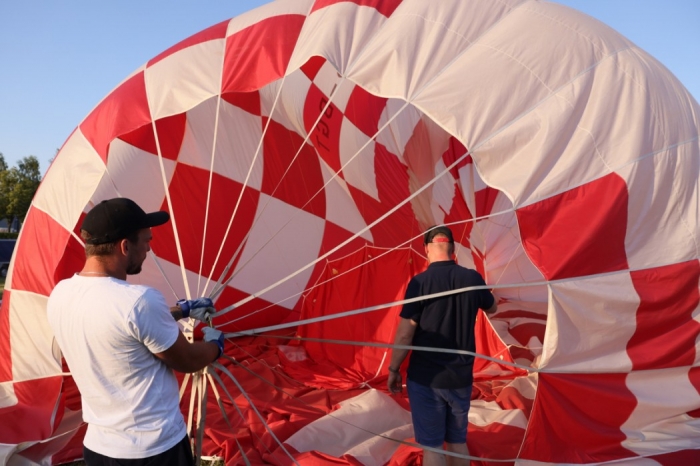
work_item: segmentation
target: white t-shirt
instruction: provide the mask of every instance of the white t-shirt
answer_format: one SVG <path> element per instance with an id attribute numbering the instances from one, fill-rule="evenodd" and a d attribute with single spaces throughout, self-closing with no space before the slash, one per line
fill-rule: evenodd
<path id="1" fill-rule="evenodd" d="M 49 297 L 47 308 L 48 320 L 81 394 L 84 421 L 89 424 L 83 444 L 90 450 L 112 458 L 144 458 L 164 452 L 179 442 L 186 435 L 186 427 L 179 406 L 179 387 L 173 371 L 153 354 L 166 350 L 174 344 L 180 331 L 161 293 L 151 288 L 108 277 L 85 277 L 76 275 L 59 283 Z"/>

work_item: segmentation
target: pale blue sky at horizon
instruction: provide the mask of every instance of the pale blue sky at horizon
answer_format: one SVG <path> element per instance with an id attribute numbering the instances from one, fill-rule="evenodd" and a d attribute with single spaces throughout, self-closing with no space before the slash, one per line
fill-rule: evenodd
<path id="1" fill-rule="evenodd" d="M 169 0 L 126 0 L 114 1 L 74 0 L 67 2 L 48 2 L 35 0 L 1 2 L 0 7 L 0 67 L 0 151 L 12 167 L 22 158 L 33 154 L 39 159 L 42 175 L 49 166 L 49 161 L 83 119 L 117 84 L 150 59 L 174 44 L 201 30 L 261 5 L 270 0 L 201 1 Z M 683 84 L 696 100 L 700 100 L 700 0 L 551 0 L 571 7 L 596 18 L 612 27 L 665 65 Z"/>

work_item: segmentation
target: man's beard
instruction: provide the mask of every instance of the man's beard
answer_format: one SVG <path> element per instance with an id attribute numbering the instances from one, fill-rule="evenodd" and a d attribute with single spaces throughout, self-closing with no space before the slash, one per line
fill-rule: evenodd
<path id="1" fill-rule="evenodd" d="M 127 264 L 126 273 L 128 275 L 134 275 L 139 274 L 142 270 L 142 263 L 144 262 L 139 263 L 131 262 L 131 261 Z"/>

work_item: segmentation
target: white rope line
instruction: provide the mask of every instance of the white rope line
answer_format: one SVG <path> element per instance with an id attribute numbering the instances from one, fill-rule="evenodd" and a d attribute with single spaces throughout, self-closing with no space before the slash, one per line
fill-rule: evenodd
<path id="1" fill-rule="evenodd" d="M 213 177 L 215 161 L 216 149 L 218 137 L 219 122 L 221 98 L 221 94 L 220 91 L 217 95 L 217 101 L 214 126 L 214 130 L 211 154 L 207 192 L 203 230 L 202 243 L 197 284 L 197 295 L 200 296 L 201 290 L 201 284 L 202 272 L 204 261 L 205 246 L 207 237 L 209 215 Z M 223 75 L 223 59 L 222 61 L 222 71 L 220 71 L 220 77 Z M 221 80 L 220 78 L 219 88 L 221 88 Z"/>
<path id="2" fill-rule="evenodd" d="M 192 441 L 192 431 L 193 421 L 194 407 L 195 399 L 198 387 L 198 380 L 201 375 L 199 372 L 193 374 L 190 395 L 188 410 L 187 421 L 187 432 L 190 437 L 190 444 Z"/>
<path id="3" fill-rule="evenodd" d="M 398 345 L 390 343 L 344 340 L 295 336 L 291 337 L 272 334 L 255 334 L 258 336 L 270 338 L 285 339 L 299 341 L 305 341 L 341 345 L 367 347 L 408 350 L 459 355 L 472 356 L 476 358 L 487 360 L 496 364 L 505 365 L 530 372 L 549 372 L 546 370 L 537 368 L 503 360 L 482 354 L 466 350 L 452 349 L 436 347 L 430 347 L 407 345 Z"/>
<path id="4" fill-rule="evenodd" d="M 197 466 L 201 465 L 202 448 L 206 415 L 207 391 L 207 386 L 208 378 L 200 371 L 198 401 L 198 406 L 196 428 L 196 439 L 194 452 Z"/>
<path id="5" fill-rule="evenodd" d="M 222 252 L 231 228 L 247 186 L 254 167 L 260 153 L 265 136 L 267 132 L 279 99 L 286 78 L 286 74 L 282 79 L 278 90 L 270 113 L 270 117 L 268 117 L 249 168 L 240 192 L 226 230 L 210 273 L 205 284 L 204 291 L 205 293 L 213 274 Z M 224 275 L 222 274 L 216 282 L 217 286 L 222 279 Z"/>
<path id="6" fill-rule="evenodd" d="M 267 423 L 262 415 L 255 406 L 250 398 L 238 381 L 229 370 L 220 363 L 215 361 L 211 365 L 225 374 L 231 379 L 248 402 L 250 407 L 255 413 L 271 436 L 292 461 L 298 466 L 300 466 L 298 462 L 294 458 L 285 447 L 283 443 L 281 442 Z"/>
<path id="7" fill-rule="evenodd" d="M 185 290 L 186 298 L 191 300 L 191 295 L 184 262 L 176 220 L 175 212 L 174 212 L 165 170 L 156 123 L 149 104 L 149 112 L 151 120 L 151 124 L 154 134 L 156 145 L 160 170 L 166 199 L 170 213 L 170 219 L 172 223 L 173 232 L 181 273 Z"/>
<path id="8" fill-rule="evenodd" d="M 430 187 L 442 176 L 467 157 L 471 153 L 467 152 L 448 167 L 404 200 L 395 206 L 369 225 L 363 228 L 352 236 L 326 253 L 294 272 L 263 289 L 259 292 L 251 294 L 247 297 L 223 309 L 219 314 L 224 314 L 235 308 L 240 306 L 258 297 L 294 277 L 324 259 L 362 235 L 364 233 L 384 220 L 424 191 Z M 406 104 L 372 137 L 374 137 L 405 109 L 408 104 Z M 362 151 L 365 145 L 348 162 L 348 163 Z M 327 182 L 330 182 L 340 172 L 338 172 Z M 329 183 L 326 183 L 320 191 Z M 340 171 L 346 166 L 344 165 Z"/>
<path id="9" fill-rule="evenodd" d="M 228 263 L 225 270 L 227 273 L 249 237 L 254 227 L 262 217 L 263 214 L 291 168 L 301 152 L 306 146 L 306 144 L 327 110 L 341 85 L 344 81 L 346 77 L 342 77 L 341 81 L 333 89 L 325 105 L 314 122 L 293 158 L 280 178 L 274 189 L 267 198 L 261 210 L 257 215 L 242 241 L 238 245 L 237 249 Z M 217 288 L 215 287 L 212 291 L 210 298 L 215 299 L 218 295 L 249 262 L 254 259 L 257 255 L 283 228 L 280 228 L 277 232 L 254 253 L 250 259 L 240 266 L 237 272 L 233 272 L 230 277 Z M 222 279 L 226 274 L 222 274 Z M 280 84 L 280 92 L 282 87 Z M 317 195 L 315 194 L 312 199 Z"/>
<path id="10" fill-rule="evenodd" d="M 375 432 L 353 423 L 335 415 L 333 411 L 329 412 L 308 403 L 283 389 L 259 374 L 232 358 L 229 359 L 238 366 L 263 382 L 271 386 L 281 393 L 285 394 L 292 399 L 313 410 L 337 421 L 368 434 L 401 444 L 425 450 L 433 451 L 437 453 L 446 453 L 444 450 L 425 446 L 411 442 L 407 442 L 400 439 L 388 436 L 384 434 Z M 479 457 L 465 456 L 455 453 L 451 453 L 450 456 L 469 459 L 502 462 L 512 462 L 516 459 L 500 460 Z"/>
<path id="11" fill-rule="evenodd" d="M 509 288 L 547 286 L 551 284 L 564 283 L 594 277 L 603 277 L 616 275 L 630 272 L 626 269 L 623 270 L 594 274 L 583 277 L 566 278 L 514 284 L 510 284 L 475 286 L 467 287 L 391 302 L 328 315 L 270 326 L 228 333 L 227 337 L 234 337 L 248 335 L 255 335 L 261 333 L 294 327 L 356 315 L 423 300 L 432 299 L 468 291 L 486 289 L 491 290 Z"/>
<path id="12" fill-rule="evenodd" d="M 231 395 L 223 381 L 217 373 L 212 369 L 210 364 L 207 368 L 207 372 L 210 376 L 214 377 L 230 400 L 232 405 L 235 409 L 238 414 L 245 423 L 247 423 L 247 419 L 242 412 Z M 248 431 L 252 433 L 256 437 L 258 441 L 265 449 L 272 456 L 272 453 L 265 443 L 260 437 L 254 430 L 249 428 Z M 247 457 L 244 452 L 240 444 L 236 438 L 237 444 L 245 461 L 247 461 Z M 263 420 L 263 425 L 267 426 L 264 422 Z"/>
<path id="13" fill-rule="evenodd" d="M 315 284 L 301 291 L 295 293 L 287 297 L 267 306 L 226 322 L 218 324 L 221 326 L 229 323 L 233 323 L 243 319 L 248 318 L 258 313 L 291 299 L 308 292 L 318 287 L 328 283 L 364 266 L 398 249 L 404 248 L 416 239 L 424 235 L 424 232 L 403 242 L 398 245 L 388 249 L 376 256 L 372 256 L 367 260 L 324 281 L 315 283 Z M 512 209 L 493 213 L 485 216 L 452 222 L 444 224 L 446 226 L 452 226 L 464 223 L 475 222 L 495 216 L 504 214 L 512 211 Z"/>
<path id="14" fill-rule="evenodd" d="M 226 412 L 225 408 L 221 399 L 221 396 L 214 382 L 214 379 L 211 374 L 213 371 L 208 365 L 205 371 L 205 373 L 213 392 L 218 406 L 221 414 L 227 425 L 232 433 L 235 432 Z M 251 464 L 243 448 L 235 435 L 234 434 L 234 439 L 244 461 L 246 466 L 250 466 Z M 233 400 L 231 400 L 234 405 Z"/>
<path id="15" fill-rule="evenodd" d="M 288 69 L 286 69 L 281 81 L 270 112 L 270 116 L 268 118 L 259 141 L 257 149 L 255 150 L 255 154 L 248 170 L 248 173 L 241 189 L 241 193 L 238 195 L 238 199 L 228 224 L 224 237 L 221 241 L 221 246 L 218 251 L 214 260 L 214 264 L 212 265 L 211 272 L 207 278 L 207 281 L 204 286 L 204 291 L 205 293 L 215 269 L 220 257 L 226 243 L 227 238 L 237 212 L 246 187 L 254 166 L 260 152 L 260 149 L 267 133 L 267 130 L 270 125 L 270 121 L 272 121 L 272 115 L 274 114 L 277 107 L 277 103 L 282 92 L 282 89 L 287 78 Z M 215 290 L 224 278 L 228 272 L 237 254 L 235 252 L 227 266 L 224 268 L 224 272 L 220 275 L 214 287 Z M 313 7 L 313 2 L 309 7 L 304 18 L 308 17 Z M 302 26 L 302 32 L 307 20 L 304 19 L 304 23 Z M 239 249 L 243 243 L 239 244 Z M 251 234 L 249 230 L 247 234 Z M 222 64 L 222 71 L 223 69 L 223 62 Z M 289 66 L 288 62 L 287 66 Z"/>

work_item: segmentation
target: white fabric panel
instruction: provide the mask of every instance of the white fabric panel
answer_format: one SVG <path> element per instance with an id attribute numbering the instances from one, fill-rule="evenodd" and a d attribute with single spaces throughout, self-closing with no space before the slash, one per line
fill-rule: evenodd
<path id="1" fill-rule="evenodd" d="M 341 75 L 337 71 L 329 61 L 326 61 L 318 71 L 314 77 L 313 82 L 325 96 L 330 97 L 337 88 L 344 83 L 352 89 L 352 84 L 343 79 Z M 336 101 L 336 97 L 334 97 L 333 102 L 344 114 L 345 106 L 341 100 L 340 102 Z"/>
<path id="2" fill-rule="evenodd" d="M 18 401 L 14 388 L 14 381 L 0 383 L 0 409 L 16 405 Z M 2 452 L 1 448 L 0 452 Z"/>
<path id="3" fill-rule="evenodd" d="M 375 199 L 379 201 L 379 195 L 376 182 L 376 175 L 374 167 L 375 149 L 375 141 L 372 140 L 347 119 L 344 117 L 340 131 L 339 154 L 343 177 L 348 184 L 360 190 Z"/>
<path id="4" fill-rule="evenodd" d="M 116 139 L 110 143 L 106 175 L 92 197 L 92 202 L 97 202 L 119 196 L 128 197 L 138 204 L 144 211 L 149 212 L 159 210 L 164 200 L 165 190 L 161 166 L 158 156 L 137 148 L 119 139 Z M 165 182 L 170 183 L 176 164 L 173 160 L 162 158 L 163 166 L 165 173 Z M 89 211 L 90 205 L 85 211 Z M 133 169 L 138 166 L 138 170 Z M 147 185 L 148 189 L 144 189 Z"/>
<path id="5" fill-rule="evenodd" d="M 308 265 L 316 259 L 322 243 L 324 220 L 276 199 L 261 193 L 255 218 L 257 219 L 250 231 L 250 235 L 243 250 L 235 272 L 236 276 L 230 284 L 236 288 L 247 293 L 256 293 Z M 287 280 L 261 296 L 265 300 L 276 303 L 285 308 L 292 309 L 300 298 L 297 294 L 304 290 L 313 270 L 313 265 Z M 260 214 L 265 205 L 265 211 Z"/>
<path id="6" fill-rule="evenodd" d="M 403 1 L 377 34 L 349 75 L 356 82 L 367 83 L 370 92 L 387 97 L 396 97 L 408 100 L 425 88 L 446 67 L 451 66 L 457 56 L 470 46 L 473 40 L 491 28 L 505 12 L 523 1 L 517 0 L 494 2 L 487 0 L 465 2 L 460 0 L 442 0 L 438 2 L 427 2 L 423 0 Z M 462 68 L 462 79 L 474 70 Z M 453 91 L 461 90 L 458 85 Z M 460 98 L 460 106 L 465 101 Z M 470 17 L 470 21 L 463 20 Z"/>
<path id="7" fill-rule="evenodd" d="M 33 200 L 33 206 L 45 212 L 68 231 L 72 231 L 91 196 L 100 182 L 105 173 L 106 168 L 104 163 L 91 145 L 84 137 L 78 128 L 65 143 L 61 152 L 52 163 Z"/>
<path id="8" fill-rule="evenodd" d="M 503 409 L 494 401 L 489 402 L 481 399 L 471 401 L 468 417 L 471 424 L 482 427 L 487 426 L 494 423 L 498 423 L 524 429 L 527 427 L 527 418 L 521 409 Z"/>
<path id="9" fill-rule="evenodd" d="M 379 133 L 376 138 L 376 141 L 386 147 L 388 151 L 398 156 L 399 160 L 406 165 L 406 162 L 403 156 L 406 145 L 413 135 L 414 129 L 421 119 L 421 113 L 414 107 L 410 105 L 403 109 L 406 102 L 398 99 L 389 99 L 386 104 L 385 108 L 380 117 L 378 125 Z M 400 112 L 399 116 L 392 120 L 391 119 Z M 388 126 L 383 129 L 382 128 L 391 120 Z"/>
<path id="10" fill-rule="evenodd" d="M 633 412 L 620 429 L 629 437 L 621 445 L 640 455 L 649 455 L 678 450 L 700 448 L 700 419 L 691 417 L 685 413 L 700 408 L 700 395 L 688 378 L 688 367 L 633 372 L 628 375 L 626 382 L 627 386 L 634 394 L 638 402 Z"/>
<path id="11" fill-rule="evenodd" d="M 629 268 L 635 270 L 691 260 L 699 257 L 700 227 L 698 220 L 700 213 L 698 202 L 698 179 L 700 179 L 700 145 L 696 142 L 671 148 L 624 167 L 618 173 L 627 183 L 629 195 L 627 230 L 625 240 L 625 247 Z"/>
<path id="12" fill-rule="evenodd" d="M 596 466 L 604 464 L 614 464 L 614 466 L 663 466 L 662 464 L 654 460 L 647 458 L 637 457 L 639 458 L 633 458 L 618 460 L 616 460 L 612 463 L 587 463 L 587 466 Z M 581 463 L 566 463 L 558 462 L 554 463 L 529 460 L 518 459 L 513 466 L 548 466 L 546 465 L 555 466 L 581 466 Z"/>
<path id="13" fill-rule="evenodd" d="M 476 217 L 475 193 L 487 187 L 479 175 L 474 163 L 468 163 L 468 164 L 461 166 L 458 171 L 461 190 L 463 194 L 468 208 L 472 216 Z"/>
<path id="14" fill-rule="evenodd" d="M 168 116 L 182 113 L 190 109 L 206 99 L 219 93 L 221 86 L 221 78 L 223 62 L 225 39 L 207 41 L 182 49 L 148 67 L 145 71 L 145 84 L 152 118 L 156 120 Z"/>
<path id="15" fill-rule="evenodd" d="M 376 436 L 376 434 L 384 434 L 396 439 L 403 440 L 413 436 L 413 432 L 410 412 L 403 409 L 388 395 L 373 389 L 362 394 L 339 403 L 339 408 L 328 415 L 324 416 L 301 429 L 294 434 L 285 442 L 300 452 L 315 450 L 337 457 L 349 454 L 366 466 L 380 466 L 386 463 L 400 444 L 396 442 Z"/>
<path id="16" fill-rule="evenodd" d="M 325 57 L 334 64 L 341 73 L 345 73 L 366 51 L 369 43 L 375 40 L 375 32 L 386 23 L 386 18 L 372 7 L 364 7 L 351 2 L 340 2 L 315 11 L 307 17 L 289 64 L 289 70 L 297 69 L 307 61 L 308 57 L 316 55 Z M 338 22 L 339 17 L 344 20 Z"/>
<path id="17" fill-rule="evenodd" d="M 230 36 L 260 22 L 260 21 L 269 17 L 298 14 L 304 16 L 308 14 L 313 4 L 313 0 L 276 0 L 244 13 L 232 19 L 229 23 L 226 36 Z"/>
<path id="18" fill-rule="evenodd" d="M 10 302 L 9 314 L 10 330 L 9 334 L 12 359 L 12 374 L 14 381 L 21 381 L 49 376 L 62 372 L 61 364 L 54 359 L 52 347 L 53 335 L 46 318 L 46 304 L 49 297 L 19 290 L 13 290 Z"/>
<path id="19" fill-rule="evenodd" d="M 431 213 L 434 220 L 431 224 L 444 224 L 444 220 L 445 212 L 451 212 L 454 197 L 460 193 L 456 192 L 455 178 L 448 172 L 435 182 L 429 190 L 431 199 Z M 441 157 L 435 167 L 435 174 L 440 173 L 446 169 L 446 167 Z"/>
<path id="20" fill-rule="evenodd" d="M 296 71 L 282 79 L 274 81 L 260 90 L 259 92 L 261 100 L 261 112 L 262 116 L 268 116 L 273 115 L 273 120 L 280 124 L 289 130 L 295 132 L 305 138 L 307 134 L 304 124 L 304 106 L 311 83 L 308 77 L 301 71 Z M 278 91 L 280 94 L 277 99 Z M 281 91 L 278 89 L 282 87 Z"/>
<path id="21" fill-rule="evenodd" d="M 262 122 L 260 118 L 222 100 L 219 105 L 218 130 L 216 134 L 216 150 L 214 154 L 214 172 L 243 184 L 246 180 L 262 137 Z M 213 98 L 190 110 L 187 115 L 187 126 L 178 161 L 210 172 L 212 165 L 212 146 L 214 138 L 217 99 Z M 262 185 L 263 171 L 263 150 L 261 146 L 246 186 L 260 190 Z"/>
<path id="22" fill-rule="evenodd" d="M 329 182 L 330 178 L 334 173 L 323 160 L 319 159 L 320 164 L 325 186 L 324 191 L 326 203 L 326 211 L 325 218 L 330 221 L 352 233 L 356 233 L 368 226 L 358 209 L 344 180 L 338 176 Z M 370 229 L 360 236 L 368 241 L 373 242 L 373 237 Z"/>
<path id="23" fill-rule="evenodd" d="M 632 364 L 625 347 L 636 330 L 636 314 L 639 304 L 639 298 L 635 291 L 629 273 L 613 274 L 550 284 L 550 293 L 548 317 L 541 367 L 546 369 L 581 373 L 626 372 L 631 370 Z"/>

